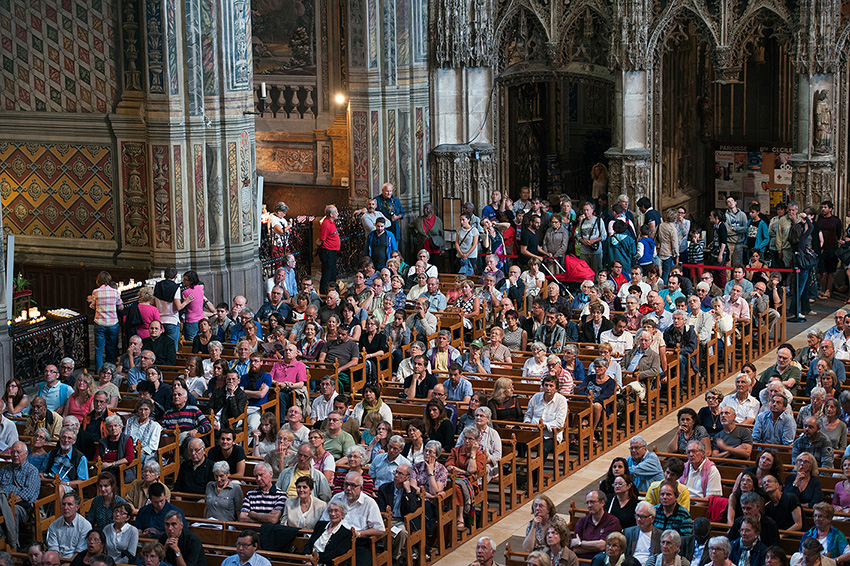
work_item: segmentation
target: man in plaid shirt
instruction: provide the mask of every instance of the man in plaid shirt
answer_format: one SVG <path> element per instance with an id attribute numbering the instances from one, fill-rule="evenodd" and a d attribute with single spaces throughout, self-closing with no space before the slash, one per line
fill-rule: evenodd
<path id="1" fill-rule="evenodd" d="M 10 521 L 10 517 L 6 517 L 6 526 L 8 541 L 14 548 L 18 548 L 18 535 L 21 523 L 29 519 L 33 504 L 37 499 L 40 489 L 40 481 L 38 469 L 27 461 L 27 447 L 22 441 L 16 441 L 11 448 L 11 463 L 0 470 L 0 487 L 6 496 L 16 495 L 18 500 L 14 505 L 14 521 Z"/>

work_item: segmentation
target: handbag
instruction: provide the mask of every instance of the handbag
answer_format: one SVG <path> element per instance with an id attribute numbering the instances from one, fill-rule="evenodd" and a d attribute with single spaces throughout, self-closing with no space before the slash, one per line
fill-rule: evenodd
<path id="1" fill-rule="evenodd" d="M 595 252 L 599 250 L 600 242 L 596 242 L 588 246 L 591 251 Z M 601 217 L 597 217 L 596 222 L 594 225 L 594 229 L 598 226 L 601 221 Z M 592 231 L 591 234 L 592 236 Z"/>
<path id="2" fill-rule="evenodd" d="M 818 264 L 819 258 L 809 246 L 802 251 L 795 252 L 794 257 L 794 266 L 800 269 L 807 270 L 815 268 Z"/>

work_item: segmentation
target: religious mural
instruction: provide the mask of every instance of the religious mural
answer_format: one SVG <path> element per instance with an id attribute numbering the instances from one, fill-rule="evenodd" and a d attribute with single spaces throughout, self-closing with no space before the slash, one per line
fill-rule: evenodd
<path id="1" fill-rule="evenodd" d="M 252 17 L 254 73 L 264 75 L 314 75 L 316 71 L 315 26 L 315 3 L 311 0 L 251 0 Z"/>

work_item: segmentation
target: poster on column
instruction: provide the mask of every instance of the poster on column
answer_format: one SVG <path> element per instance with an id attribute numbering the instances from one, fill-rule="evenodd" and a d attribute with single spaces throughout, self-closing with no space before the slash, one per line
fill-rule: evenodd
<path id="1" fill-rule="evenodd" d="M 758 201 L 765 213 L 772 207 L 785 200 L 791 181 L 790 148 L 763 146 L 756 147 L 722 146 L 716 147 L 715 156 L 715 206 L 722 209 L 726 207 L 726 199 L 731 196 L 737 199 L 740 207 L 746 210 L 751 201 Z"/>

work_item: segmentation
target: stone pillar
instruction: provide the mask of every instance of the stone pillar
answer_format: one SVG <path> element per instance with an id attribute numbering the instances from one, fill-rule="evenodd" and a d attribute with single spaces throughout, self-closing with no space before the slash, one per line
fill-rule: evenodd
<path id="1" fill-rule="evenodd" d="M 185 3 L 174 0 L 123 0 L 120 27 L 123 48 L 123 95 L 116 114 L 109 116 L 116 138 L 119 169 L 118 181 L 121 254 L 149 264 L 156 271 L 174 265 L 179 271 L 194 269 L 205 283 L 208 296 L 226 299 L 243 292 L 254 306 L 261 301 L 261 269 L 256 260 L 258 245 L 258 204 L 253 141 L 254 119 L 244 113 L 253 109 L 250 0 L 191 0 Z"/>
<path id="2" fill-rule="evenodd" d="M 487 113 L 493 86 L 493 62 L 492 43 L 494 8 L 489 0 L 437 0 L 432 7 L 432 23 L 435 66 L 431 71 L 434 138 L 433 162 L 437 169 L 433 175 L 435 199 L 439 202 L 445 197 L 457 197 L 475 204 L 479 211 L 489 200 L 489 193 L 496 185 L 496 156 L 493 146 L 493 113 Z"/>
<path id="3" fill-rule="evenodd" d="M 429 3 L 425 0 L 344 0 L 339 3 L 348 5 L 349 78 L 347 87 L 350 101 L 352 197 L 357 205 L 364 203 L 367 197 L 379 195 L 384 182 L 392 183 L 405 211 L 405 217 L 400 224 L 400 245 L 404 253 L 407 243 L 405 225 L 420 214 L 422 201 L 430 201 L 427 155 L 431 139 L 428 70 L 429 29 L 428 24 Z"/>
<path id="4" fill-rule="evenodd" d="M 629 195 L 632 203 L 644 196 L 649 197 L 653 202 L 657 202 L 657 195 L 653 194 L 650 183 L 651 153 L 649 149 L 647 133 L 648 97 L 648 73 L 642 70 L 624 71 L 618 72 L 615 92 L 616 122 L 613 138 L 615 143 L 605 154 L 609 161 L 609 198 L 612 203 L 618 194 L 625 193 Z"/>
<path id="5" fill-rule="evenodd" d="M 792 198 L 803 206 L 809 204 L 817 208 L 821 200 L 836 200 L 836 128 L 835 79 L 833 73 L 798 74 L 798 88 L 797 137 L 794 145 L 795 153 L 790 157 L 793 169 L 792 180 Z"/>
<path id="6" fill-rule="evenodd" d="M 3 229 L 2 202 L 0 202 L 0 321 L 4 321 L 8 320 L 8 316 L 11 305 L 6 305 L 6 253 L 4 232 Z M 1 328 L 0 333 L 0 375 L 7 376 L 14 376 L 14 368 L 12 350 L 12 341 L 7 328 Z M 5 379 L 0 381 L 5 388 Z"/>

